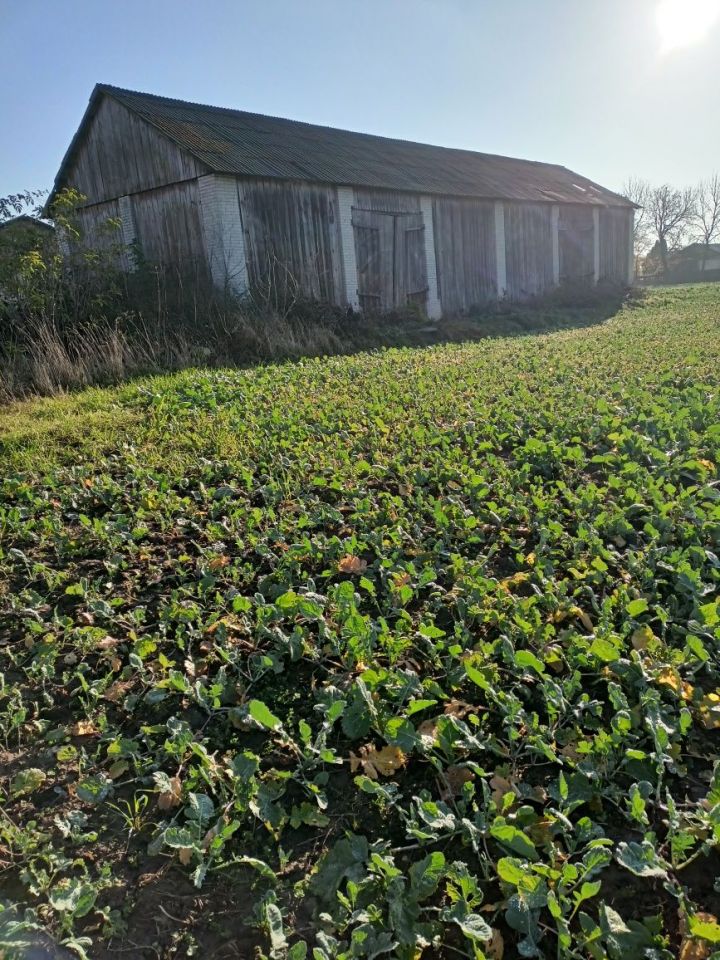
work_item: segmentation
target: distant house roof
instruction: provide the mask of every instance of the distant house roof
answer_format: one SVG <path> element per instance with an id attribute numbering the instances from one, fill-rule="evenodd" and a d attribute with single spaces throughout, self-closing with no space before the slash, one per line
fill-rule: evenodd
<path id="1" fill-rule="evenodd" d="M 635 206 L 625 198 L 573 172 L 563 166 L 387 138 L 218 107 L 202 105 L 100 84 L 94 90 L 86 113 L 64 159 L 51 196 L 66 183 L 64 179 L 87 126 L 103 96 L 113 97 L 207 167 L 209 172 L 247 177 L 273 178 L 466 197 L 538 202 L 557 202 L 630 207 Z"/>
<path id="2" fill-rule="evenodd" d="M 0 222 L 0 231 L 10 227 L 16 227 L 24 225 L 30 228 L 36 228 L 42 231 L 51 232 L 55 229 L 53 225 L 30 215 L 22 214 Z"/>
<path id="3" fill-rule="evenodd" d="M 706 245 L 704 243 L 696 242 L 689 245 L 676 252 L 677 258 L 697 258 L 706 257 L 708 253 L 715 255 L 720 255 L 720 243 L 713 243 Z"/>

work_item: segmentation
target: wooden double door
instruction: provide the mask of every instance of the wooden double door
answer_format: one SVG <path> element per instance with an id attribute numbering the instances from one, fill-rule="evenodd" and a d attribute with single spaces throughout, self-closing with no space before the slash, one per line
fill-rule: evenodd
<path id="1" fill-rule="evenodd" d="M 354 206 L 352 215 L 357 267 L 359 305 L 364 312 L 380 313 L 415 304 L 424 310 L 427 298 L 427 270 L 425 246 L 425 229 L 422 213 L 367 209 Z"/>
<path id="2" fill-rule="evenodd" d="M 563 205 L 560 209 L 560 215 L 558 224 L 559 238 L 560 282 L 567 283 L 591 282 L 594 277 L 594 222 L 592 208 L 588 206 L 578 207 Z"/>

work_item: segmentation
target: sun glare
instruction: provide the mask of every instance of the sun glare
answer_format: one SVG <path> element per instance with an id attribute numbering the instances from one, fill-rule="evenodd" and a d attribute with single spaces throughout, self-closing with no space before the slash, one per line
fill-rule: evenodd
<path id="1" fill-rule="evenodd" d="M 663 52 L 691 45 L 703 40 L 715 22 L 720 19 L 720 0 L 661 0 L 657 8 L 657 24 Z"/>

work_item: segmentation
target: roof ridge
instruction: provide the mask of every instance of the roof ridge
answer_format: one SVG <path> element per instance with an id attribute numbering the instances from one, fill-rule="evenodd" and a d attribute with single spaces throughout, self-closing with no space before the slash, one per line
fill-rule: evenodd
<path id="1" fill-rule="evenodd" d="M 408 140 L 180 99 L 99 82 L 93 89 L 87 109 L 63 159 L 46 208 L 65 181 L 72 162 L 93 119 L 104 102 L 113 100 L 186 154 L 193 157 L 204 172 L 239 177 L 296 180 L 364 188 L 492 200 L 633 207 L 627 199 L 561 164 Z"/>
<path id="2" fill-rule="evenodd" d="M 280 121 L 294 125 L 376 139 L 392 143 L 404 144 L 478 156 L 507 161 L 553 168 L 566 171 L 576 176 L 582 176 L 571 171 L 562 164 L 470 149 L 463 147 L 455 147 L 404 138 L 400 138 L 307 121 L 235 108 L 203 103 L 198 101 L 191 101 L 148 92 L 119 87 L 110 84 L 98 83 L 94 89 L 114 95 L 129 95 L 172 103 L 187 107 L 194 107 L 226 114 L 246 116 L 256 118 Z"/>

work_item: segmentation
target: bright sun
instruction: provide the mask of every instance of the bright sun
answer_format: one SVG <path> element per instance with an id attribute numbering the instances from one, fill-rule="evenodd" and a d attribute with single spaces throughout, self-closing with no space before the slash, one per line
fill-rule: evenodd
<path id="1" fill-rule="evenodd" d="M 702 40 L 716 21 L 720 18 L 720 0 L 660 0 L 656 13 L 658 30 L 664 52 L 680 47 L 688 46 Z"/>

